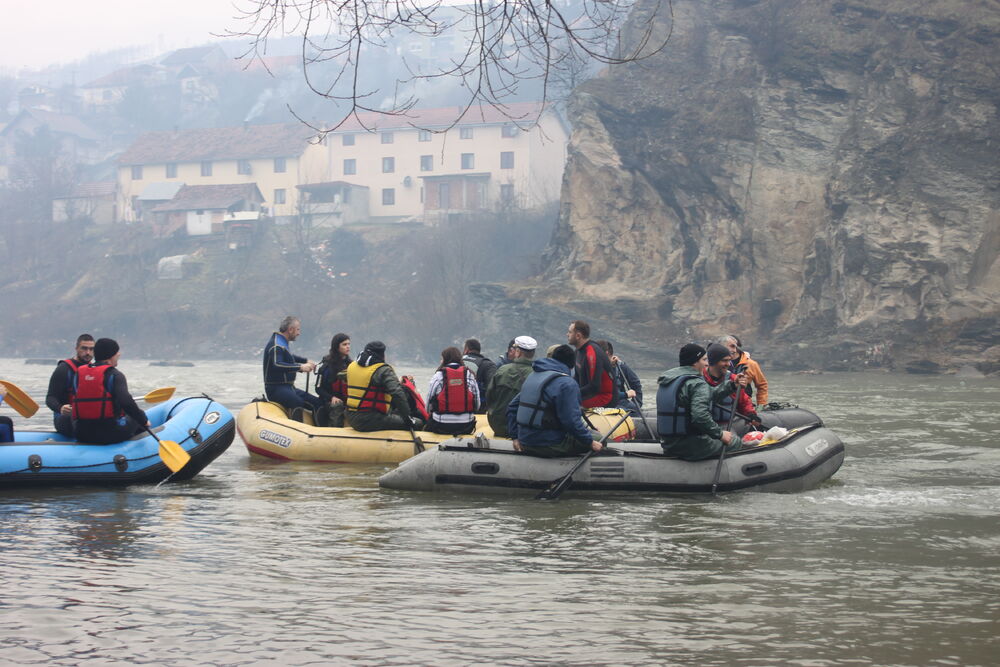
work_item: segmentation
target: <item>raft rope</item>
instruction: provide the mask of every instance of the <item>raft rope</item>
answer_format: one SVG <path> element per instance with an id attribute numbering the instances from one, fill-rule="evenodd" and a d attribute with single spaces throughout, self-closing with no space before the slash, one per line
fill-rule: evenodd
<path id="1" fill-rule="evenodd" d="M 315 438 L 327 438 L 348 439 L 368 441 L 374 441 L 394 443 L 398 442 L 410 444 L 414 441 L 410 438 L 401 439 L 377 437 L 358 435 L 357 436 L 338 434 L 313 433 L 291 424 L 300 423 L 290 419 L 279 421 L 261 415 L 258 402 L 254 400 L 258 420 L 264 422 L 276 425 L 303 435 L 310 439 Z M 335 428 L 344 428 L 342 427 L 323 427 L 313 426 L 314 429 Z M 460 435 L 455 437 L 460 439 Z"/>
<path id="2" fill-rule="evenodd" d="M 114 460 L 92 464 L 68 466 L 43 465 L 33 468 L 29 464 L 27 468 L 0 473 L 0 477 L 28 472 L 40 472 L 47 469 L 55 470 L 62 469 L 86 469 L 110 465 L 118 466 L 122 462 L 126 464 L 159 457 L 158 451 L 149 455 L 132 459 L 124 458 L 118 461 Z M 171 407 L 166 416 L 165 423 L 171 418 L 175 409 L 181 404 L 187 401 L 203 398 L 209 400 L 196 426 L 189 430 L 187 437 L 177 443 L 181 444 L 192 439 L 197 431 L 197 427 L 201 425 L 211 406 L 216 402 L 204 392 L 201 396 L 187 397 L 179 401 Z M 75 445 L 81 443 L 64 443 L 68 445 Z"/>

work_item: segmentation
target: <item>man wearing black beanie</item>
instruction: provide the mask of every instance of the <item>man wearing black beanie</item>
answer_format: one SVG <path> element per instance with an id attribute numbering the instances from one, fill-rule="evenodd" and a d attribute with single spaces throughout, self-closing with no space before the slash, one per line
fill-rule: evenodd
<path id="1" fill-rule="evenodd" d="M 702 374 L 709 362 L 706 349 L 695 343 L 688 343 L 681 348 L 679 355 L 679 366 L 668 371 L 658 379 L 657 406 L 657 429 L 661 445 L 666 454 L 691 461 L 716 457 L 724 446 L 729 451 L 740 448 L 740 440 L 731 433 L 722 429 L 712 418 L 711 406 L 715 399 L 715 391 L 706 382 Z M 726 389 L 729 383 L 723 383 L 718 389 Z"/>
<path id="2" fill-rule="evenodd" d="M 128 390 L 126 376 L 116 368 L 120 357 L 120 347 L 114 339 L 102 338 L 96 341 L 94 348 L 94 366 L 81 366 L 76 373 L 72 413 L 75 437 L 78 441 L 97 444 L 108 444 L 123 441 L 150 426 L 147 416 L 137 405 Z"/>

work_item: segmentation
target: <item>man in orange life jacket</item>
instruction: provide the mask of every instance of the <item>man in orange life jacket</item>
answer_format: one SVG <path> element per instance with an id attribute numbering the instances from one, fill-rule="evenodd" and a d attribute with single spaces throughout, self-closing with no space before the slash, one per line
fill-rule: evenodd
<path id="1" fill-rule="evenodd" d="M 128 390 L 126 377 L 117 368 L 121 350 L 115 340 L 102 338 L 96 341 L 94 349 L 95 364 L 91 366 L 82 366 L 77 370 L 73 390 L 72 416 L 76 439 L 81 442 L 103 444 L 120 442 L 149 427 L 150 423 L 146 415 L 136 404 Z"/>
<path id="2" fill-rule="evenodd" d="M 367 343 L 361 355 L 347 367 L 347 395 L 345 420 L 348 425 L 358 431 L 407 430 L 413 427 L 407 397 L 392 367 L 385 362 L 385 345 L 380 340 Z"/>
<path id="3" fill-rule="evenodd" d="M 72 389 L 78 368 L 89 365 L 93 359 L 94 345 L 94 338 L 89 334 L 84 333 L 78 336 L 76 343 L 75 357 L 60 361 L 50 378 L 46 400 L 46 405 L 54 412 L 53 419 L 55 428 L 58 433 L 71 437 L 73 436 L 72 414 Z"/>
<path id="4" fill-rule="evenodd" d="M 614 402 L 614 389 L 612 367 L 609 357 L 595 342 L 590 340 L 590 324 L 579 320 L 570 323 L 567 333 L 568 343 L 576 349 L 576 379 L 581 389 L 582 408 L 607 407 Z"/>

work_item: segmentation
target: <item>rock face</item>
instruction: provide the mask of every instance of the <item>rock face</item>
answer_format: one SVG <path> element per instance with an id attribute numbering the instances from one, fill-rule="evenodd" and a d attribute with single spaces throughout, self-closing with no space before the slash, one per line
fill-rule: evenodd
<path id="1" fill-rule="evenodd" d="M 673 0 L 672 17 L 665 3 L 641 0 L 629 22 L 633 36 L 657 5 L 653 42 L 670 34 L 663 50 L 646 60 L 615 68 L 580 88 L 569 108 L 574 130 L 564 182 L 563 206 L 541 285 L 508 289 L 503 302 L 540 301 L 607 326 L 638 350 L 668 357 L 688 337 L 700 339 L 736 331 L 773 366 L 861 366 L 876 344 L 893 352 L 886 362 L 900 366 L 923 359 L 945 370 L 970 363 L 994 370 L 1000 355 L 1000 119 L 1000 6 L 988 0 L 862 0 L 858 2 L 805 3 L 788 0 Z M 622 305 L 636 320 L 621 323 Z"/>

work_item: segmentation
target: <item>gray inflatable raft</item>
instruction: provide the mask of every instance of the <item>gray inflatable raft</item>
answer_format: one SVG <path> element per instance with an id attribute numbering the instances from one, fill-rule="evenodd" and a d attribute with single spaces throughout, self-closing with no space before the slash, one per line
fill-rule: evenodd
<path id="1" fill-rule="evenodd" d="M 504 493 L 533 495 L 567 473 L 579 461 L 579 457 L 546 459 L 524 455 L 513 450 L 511 440 L 488 439 L 480 435 L 473 439 L 449 440 L 401 463 L 397 468 L 381 476 L 378 483 L 382 488 L 412 491 L 440 491 L 464 493 Z M 834 475 L 844 461 L 845 449 L 839 437 L 819 422 L 796 428 L 780 442 L 727 454 L 719 477 L 718 492 L 728 492 L 752 489 L 773 492 L 793 492 L 811 489 Z M 711 492 L 718 459 L 689 462 L 663 455 L 659 443 L 625 442 L 612 444 L 607 453 L 589 458 L 574 474 L 568 493 L 706 494 Z"/>

